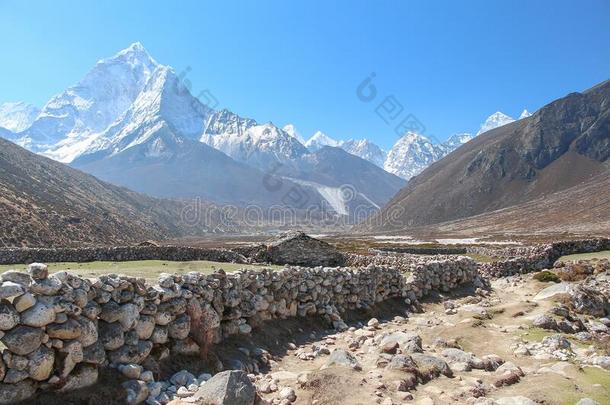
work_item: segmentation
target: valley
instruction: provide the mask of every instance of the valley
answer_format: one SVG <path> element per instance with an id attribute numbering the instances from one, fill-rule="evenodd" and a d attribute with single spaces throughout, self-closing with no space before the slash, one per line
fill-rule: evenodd
<path id="1" fill-rule="evenodd" d="M 431 1 L 350 2 L 154 2 L 32 2 L 0 4 L 0 28 L 6 57 L 0 71 L 0 405 L 610 405 L 610 68 L 608 5 L 599 0 L 580 4 L 542 0 L 525 4 Z"/>

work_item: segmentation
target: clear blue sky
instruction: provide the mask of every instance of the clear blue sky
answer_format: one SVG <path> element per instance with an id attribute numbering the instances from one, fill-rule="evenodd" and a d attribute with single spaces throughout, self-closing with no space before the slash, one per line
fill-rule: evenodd
<path id="1" fill-rule="evenodd" d="M 3 58 L 0 64 L 0 101 L 26 101 L 42 106 L 50 97 L 78 81 L 99 59 L 106 57 L 140 40 L 155 59 L 180 71 L 191 66 L 189 77 L 195 93 L 208 88 L 220 101 L 220 105 L 245 116 L 282 125 L 293 121 L 306 137 L 319 128 L 335 138 L 368 137 L 386 147 L 394 143 L 397 134 L 374 111 L 374 103 L 391 94 L 426 126 L 426 133 L 442 140 L 455 132 L 476 130 L 481 120 L 498 109 L 515 117 L 524 108 L 534 110 L 554 99 L 573 91 L 581 91 L 610 77 L 610 1 L 338 1 L 218 1 L 214 2 L 126 1 L 32 1 L 0 0 L 0 34 Z M 373 71 L 379 99 L 367 104 L 356 98 L 356 86 Z"/>

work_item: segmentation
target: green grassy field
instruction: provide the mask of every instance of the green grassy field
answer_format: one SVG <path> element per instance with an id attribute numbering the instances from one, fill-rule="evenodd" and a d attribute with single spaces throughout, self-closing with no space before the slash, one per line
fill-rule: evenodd
<path id="1" fill-rule="evenodd" d="M 154 260 L 146 260 L 142 261 L 110 262 L 103 261 L 82 263 L 68 262 L 48 263 L 50 273 L 67 270 L 85 277 L 95 277 L 102 274 L 115 273 L 123 274 L 136 277 L 142 277 L 152 281 L 157 280 L 159 274 L 164 273 L 172 273 L 183 274 L 194 271 L 204 273 L 211 273 L 215 270 L 222 269 L 229 272 L 245 268 L 252 268 L 257 269 L 268 268 L 279 269 L 283 266 L 268 266 L 205 261 L 195 261 L 181 262 Z M 26 265 L 0 265 L 0 273 L 9 270 L 26 270 Z"/>
<path id="2" fill-rule="evenodd" d="M 570 255 L 562 256 L 558 261 L 566 262 L 567 261 L 581 260 L 602 259 L 610 259 L 610 249 L 605 251 L 596 252 L 590 253 L 586 253 Z"/>

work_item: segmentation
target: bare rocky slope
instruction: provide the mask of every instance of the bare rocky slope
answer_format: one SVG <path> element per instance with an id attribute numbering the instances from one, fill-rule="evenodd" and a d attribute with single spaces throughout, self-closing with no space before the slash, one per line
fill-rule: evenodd
<path id="1" fill-rule="evenodd" d="M 527 233 L 554 235 L 567 233 L 577 235 L 593 234 L 606 235 L 610 234 L 610 217 L 607 210 L 610 205 L 610 173 L 604 173 L 585 183 L 514 206 L 455 221 L 451 221 L 426 227 L 425 231 L 431 233 L 461 235 L 516 235 Z"/>
<path id="2" fill-rule="evenodd" d="M 65 165 L 32 153 L 0 137 L 0 246 L 70 246 L 88 244 L 119 244 L 186 234 L 198 231 L 181 224 L 180 217 L 184 203 L 152 198 L 120 187 L 113 186 Z"/>
<path id="3" fill-rule="evenodd" d="M 521 204 L 573 187 L 597 178 L 608 171 L 608 158 L 610 154 L 610 81 L 606 81 L 582 93 L 572 93 L 543 107 L 532 116 L 490 131 L 469 142 L 433 165 L 411 180 L 384 208 L 379 215 L 361 225 L 361 229 L 373 231 L 391 231 L 455 220 Z M 561 221 L 563 217 L 558 215 L 557 220 Z"/>

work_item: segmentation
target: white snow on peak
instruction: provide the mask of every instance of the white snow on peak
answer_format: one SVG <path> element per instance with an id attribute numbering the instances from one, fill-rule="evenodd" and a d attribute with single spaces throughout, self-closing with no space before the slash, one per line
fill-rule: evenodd
<path id="1" fill-rule="evenodd" d="M 7 129 L 13 132 L 20 132 L 30 127 L 33 122 L 40 112 L 40 109 L 33 105 L 22 102 L 8 102 L 0 104 L 0 127 Z"/>
<path id="2" fill-rule="evenodd" d="M 210 109 L 203 105 L 186 90 L 175 73 L 170 67 L 158 65 L 151 75 L 144 87 L 130 106 L 121 116 L 104 131 L 84 134 L 79 137 L 69 137 L 59 142 L 53 150 L 45 151 L 45 155 L 60 161 L 69 162 L 80 156 L 102 151 L 114 154 L 145 142 L 162 129 L 166 128 L 170 131 L 190 139 L 198 139 L 204 129 L 206 121 L 211 113 Z"/>
<path id="3" fill-rule="evenodd" d="M 291 136 L 295 138 L 300 142 L 305 145 L 305 141 L 301 134 L 298 130 L 294 124 L 286 124 L 282 129 Z"/>
<path id="4" fill-rule="evenodd" d="M 340 142 L 332 138 L 331 138 L 321 131 L 318 131 L 306 141 L 305 145 L 310 151 L 314 152 L 320 149 L 325 146 L 329 146 L 336 147 L 340 146 Z"/>
<path id="5" fill-rule="evenodd" d="M 520 115 L 519 118 L 520 119 L 526 118 L 531 116 L 532 114 L 526 109 L 524 109 Z"/>
<path id="6" fill-rule="evenodd" d="M 408 132 L 401 137 L 391 149 L 384 164 L 384 169 L 389 172 L 401 177 L 405 179 L 409 179 L 418 174 L 428 166 L 444 155 L 443 149 L 438 145 L 433 144 L 427 137 L 413 132 Z"/>
<path id="7" fill-rule="evenodd" d="M 456 133 L 444 142 L 442 146 L 446 149 L 447 154 L 473 139 L 475 136 L 470 133 Z"/>
<path id="8" fill-rule="evenodd" d="M 367 139 L 355 140 L 351 139 L 347 141 L 340 142 L 340 147 L 349 153 L 366 160 L 378 166 L 383 168 L 387 153 L 375 144 Z"/>
<path id="9" fill-rule="evenodd" d="M 503 113 L 498 111 L 491 115 L 486 120 L 481 126 L 479 130 L 476 135 L 479 135 L 488 131 L 502 126 L 511 123 L 515 121 L 513 118 Z"/>
<path id="10" fill-rule="evenodd" d="M 93 136 L 101 133 L 123 116 L 142 92 L 155 71 L 160 65 L 149 56 L 140 43 L 136 43 L 110 58 L 99 61 L 93 69 L 88 72 L 82 80 L 62 93 L 53 97 L 44 107 L 29 129 L 24 131 L 21 143 L 30 145 L 31 150 L 43 153 L 53 158 L 66 162 L 71 161 L 79 151 L 73 150 L 67 151 L 75 144 L 81 144 Z"/>
<path id="11" fill-rule="evenodd" d="M 209 120 L 201 141 L 223 152 L 236 160 L 252 164 L 257 167 L 266 169 L 275 162 L 285 162 L 299 157 L 307 153 L 307 149 L 294 137 L 270 122 L 263 124 L 257 124 L 254 120 L 242 118 L 235 114 L 228 112 L 218 112 Z"/>

